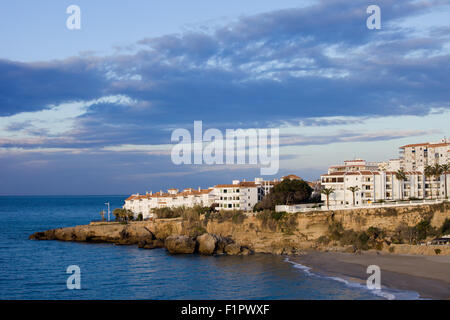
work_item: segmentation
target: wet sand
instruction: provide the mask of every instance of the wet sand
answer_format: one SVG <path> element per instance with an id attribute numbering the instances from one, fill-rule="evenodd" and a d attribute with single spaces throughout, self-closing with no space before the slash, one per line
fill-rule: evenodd
<path id="1" fill-rule="evenodd" d="M 365 283 L 369 276 L 366 272 L 368 265 L 378 265 L 381 270 L 381 286 L 394 289 L 413 291 L 418 292 L 421 298 L 430 299 L 450 299 L 450 256 L 422 256 L 379 254 L 372 252 L 365 252 L 361 254 L 321 252 L 309 252 L 308 254 L 289 259 L 312 268 L 312 271 Z"/>

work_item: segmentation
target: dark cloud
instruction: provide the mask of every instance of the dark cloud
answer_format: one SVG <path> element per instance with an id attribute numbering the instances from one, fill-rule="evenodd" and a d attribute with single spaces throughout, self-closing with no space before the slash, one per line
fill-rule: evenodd
<path id="1" fill-rule="evenodd" d="M 91 99 L 100 96 L 107 83 L 105 78 L 104 71 L 101 70 L 99 62 L 94 60 L 92 61 L 86 58 L 74 58 L 62 61 L 29 63 L 23 63 L 6 60 L 0 60 L 0 116 L 7 116 L 26 111 L 34 111 L 43 109 L 52 104 L 58 104 L 69 101 Z"/>
<path id="2" fill-rule="evenodd" d="M 49 137 L 45 130 L 36 131 L 30 123 L 13 122 L 6 127 L 10 132 L 25 131 L 39 139 L 3 139 L 3 147 L 98 148 L 126 144 L 170 144 L 170 130 L 179 127 L 190 129 L 194 120 L 203 120 L 205 128 L 263 127 L 285 122 L 322 126 L 340 124 L 344 121 L 357 122 L 361 119 L 391 115 L 426 115 L 435 108 L 450 108 L 450 60 L 448 27 L 433 28 L 417 33 L 413 26 L 399 27 L 408 18 L 438 9 L 448 1 L 385 0 L 376 2 L 382 8 L 382 30 L 366 29 L 367 8 L 373 1 L 324 0 L 310 7 L 281 10 L 245 17 L 211 31 L 195 31 L 144 39 L 128 49 L 106 57 L 81 56 L 59 61 L 28 63 L 0 60 L 0 116 L 7 116 L 26 111 L 34 111 L 71 101 L 90 100 L 112 95 L 125 95 L 135 102 L 128 104 L 98 103 L 89 107 L 87 112 L 76 119 L 76 126 L 61 137 Z M 104 171 L 98 181 L 111 182 L 106 177 L 121 167 L 139 160 L 142 155 L 120 153 L 114 160 L 103 153 L 99 157 L 81 155 L 66 163 L 77 176 L 93 162 L 98 164 L 111 160 L 118 166 Z M 156 172 L 177 171 L 160 158 L 153 158 L 151 164 L 132 166 L 122 174 L 133 175 L 150 168 Z M 362 141 L 387 140 L 406 136 L 401 134 L 361 136 L 356 133 L 344 133 L 335 139 Z M 318 117 L 352 116 L 352 120 L 317 120 Z M 33 159 L 32 165 L 45 164 L 47 159 Z M 310 143 L 320 144 L 323 137 L 315 137 Z M 65 168 L 61 157 L 60 167 L 54 167 L 62 172 Z M 5 167 L 15 168 L 12 162 L 5 163 Z M 294 143 L 306 144 L 299 138 Z M 86 167 L 76 167 L 84 163 Z"/>

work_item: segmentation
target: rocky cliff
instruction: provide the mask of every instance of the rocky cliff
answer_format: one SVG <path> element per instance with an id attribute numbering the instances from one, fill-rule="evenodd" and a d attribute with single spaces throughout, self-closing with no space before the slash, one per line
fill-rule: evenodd
<path id="1" fill-rule="evenodd" d="M 30 238 L 38 240 L 54 240 L 88 242 L 108 242 L 120 245 L 138 245 L 143 248 L 151 249 L 161 247 L 165 247 L 172 253 L 231 254 L 249 254 L 253 252 L 281 254 L 295 254 L 305 250 L 313 249 L 320 250 L 346 250 L 342 248 L 319 245 L 317 240 L 328 232 L 329 224 L 339 221 L 345 229 L 351 229 L 357 231 L 364 231 L 371 227 L 377 227 L 388 232 L 393 232 L 401 225 L 413 226 L 425 219 L 430 220 L 433 227 L 440 227 L 445 219 L 450 217 L 450 203 L 432 205 L 331 211 L 290 214 L 278 220 L 262 216 L 242 216 L 237 219 L 219 219 L 212 217 L 202 217 L 199 221 L 177 219 L 158 219 L 153 221 L 133 222 L 126 224 L 116 223 L 92 223 L 88 225 L 50 230 L 33 234 Z M 392 253 L 435 254 L 433 246 L 414 246 L 400 245 L 397 252 L 385 245 L 381 250 Z M 439 246 L 442 254 L 450 254 L 450 246 Z"/>

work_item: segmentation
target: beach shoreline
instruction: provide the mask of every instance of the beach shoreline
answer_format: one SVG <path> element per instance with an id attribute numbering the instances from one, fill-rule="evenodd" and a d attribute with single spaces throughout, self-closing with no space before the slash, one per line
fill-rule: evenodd
<path id="1" fill-rule="evenodd" d="M 410 291 L 418 293 L 421 299 L 434 299 L 443 300 L 450 299 L 450 256 L 426 256 L 387 254 L 372 252 L 364 252 L 360 254 L 329 252 L 308 251 L 306 254 L 295 257 L 289 257 L 289 261 L 295 263 L 311 268 L 311 272 L 359 283 L 365 285 L 367 278 L 371 275 L 366 272 L 369 265 L 376 265 L 380 267 L 381 273 L 381 284 L 382 288 L 406 291 Z"/>

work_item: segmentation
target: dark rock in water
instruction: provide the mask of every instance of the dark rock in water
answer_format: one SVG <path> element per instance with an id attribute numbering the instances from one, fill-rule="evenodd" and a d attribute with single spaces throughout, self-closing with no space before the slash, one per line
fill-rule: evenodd
<path id="1" fill-rule="evenodd" d="M 196 247 L 196 243 L 192 237 L 190 237 L 183 235 L 174 235 L 167 237 L 165 240 L 165 246 L 168 251 L 172 254 L 190 254 L 194 253 Z"/>
<path id="2" fill-rule="evenodd" d="M 241 247 L 241 251 L 240 255 L 252 255 L 253 253 L 253 252 L 250 248 L 246 247 Z"/>
<path id="3" fill-rule="evenodd" d="M 140 241 L 138 245 L 139 248 L 148 249 L 162 248 L 164 247 L 164 243 L 163 241 L 158 239 L 156 239 L 152 240 Z"/>
<path id="4" fill-rule="evenodd" d="M 56 238 L 55 234 L 55 230 L 46 230 L 48 231 L 41 232 L 37 232 L 28 237 L 30 238 L 28 239 L 37 240 L 55 240 Z"/>
<path id="5" fill-rule="evenodd" d="M 216 236 L 218 240 L 217 244 L 216 253 L 217 254 L 225 254 L 225 248 L 228 244 L 232 244 L 234 242 L 232 239 L 228 237 Z"/>
<path id="6" fill-rule="evenodd" d="M 241 253 L 241 246 L 235 243 L 233 243 L 225 246 L 224 250 L 227 255 L 237 255 Z"/>

